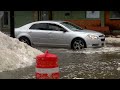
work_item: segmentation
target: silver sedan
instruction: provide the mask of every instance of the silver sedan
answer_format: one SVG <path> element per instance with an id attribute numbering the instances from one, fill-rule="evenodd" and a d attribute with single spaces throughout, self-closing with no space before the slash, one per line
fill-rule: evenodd
<path id="1" fill-rule="evenodd" d="M 99 32 L 90 30 L 83 29 L 80 27 L 72 23 L 64 21 L 37 21 L 25 25 L 18 28 L 15 28 L 15 37 L 19 39 L 19 40 L 28 44 L 28 45 L 32 45 L 35 44 L 40 46 L 62 47 L 70 48 L 76 50 L 78 50 L 84 48 L 101 47 L 103 47 L 105 43 L 105 35 Z"/>

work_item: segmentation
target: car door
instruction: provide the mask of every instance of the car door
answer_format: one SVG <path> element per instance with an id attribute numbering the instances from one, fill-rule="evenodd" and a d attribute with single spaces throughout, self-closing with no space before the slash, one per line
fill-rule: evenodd
<path id="1" fill-rule="evenodd" d="M 49 43 L 49 35 L 48 37 L 49 30 L 47 30 L 47 28 L 48 24 L 46 23 L 36 23 L 38 24 L 34 24 L 30 27 L 29 32 L 30 37 L 31 35 L 32 41 L 34 44 L 45 45 L 48 43 Z"/>
<path id="2" fill-rule="evenodd" d="M 65 29 L 62 27 L 56 24 L 49 23 L 48 26 L 49 30 L 50 30 L 52 31 L 48 33 L 49 38 L 50 42 L 51 45 L 56 46 L 64 46 L 68 45 L 67 41 L 68 43 L 66 36 L 67 36 L 67 32 L 65 32 Z M 64 31 L 60 31 L 63 30 L 64 30 Z M 67 31 L 68 30 L 66 30 L 66 31 Z"/>

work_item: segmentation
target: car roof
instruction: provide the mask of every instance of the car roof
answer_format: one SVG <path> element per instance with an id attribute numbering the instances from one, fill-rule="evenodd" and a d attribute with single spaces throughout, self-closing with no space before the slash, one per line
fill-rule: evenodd
<path id="1" fill-rule="evenodd" d="M 36 21 L 31 23 L 59 23 L 64 22 L 66 21 L 54 20 L 46 20 L 42 21 Z"/>
<path id="2" fill-rule="evenodd" d="M 46 20 L 42 21 L 37 21 L 26 24 L 20 27 L 23 28 L 29 26 L 33 24 L 42 23 L 57 23 L 68 22 L 66 21 L 54 20 Z"/>

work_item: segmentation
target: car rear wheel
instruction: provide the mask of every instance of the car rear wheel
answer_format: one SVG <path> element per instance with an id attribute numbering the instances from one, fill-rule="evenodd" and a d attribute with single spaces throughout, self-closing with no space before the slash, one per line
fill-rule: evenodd
<path id="1" fill-rule="evenodd" d="M 25 43 L 31 46 L 30 40 L 26 37 L 20 37 L 19 39 L 20 41 Z"/>
<path id="2" fill-rule="evenodd" d="M 80 39 L 75 39 L 72 44 L 72 49 L 75 50 L 79 50 L 83 48 L 85 48 L 85 44 L 84 40 Z"/>

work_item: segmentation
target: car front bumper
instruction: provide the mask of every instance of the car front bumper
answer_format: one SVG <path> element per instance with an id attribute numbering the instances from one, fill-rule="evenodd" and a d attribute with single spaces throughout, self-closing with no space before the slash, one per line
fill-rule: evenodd
<path id="1" fill-rule="evenodd" d="M 87 39 L 86 44 L 87 48 L 98 47 L 104 47 L 105 43 L 105 38 L 101 38 L 93 40 L 91 39 Z"/>

